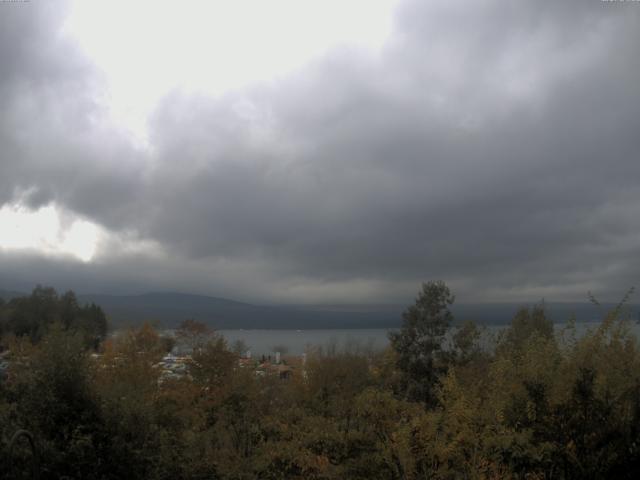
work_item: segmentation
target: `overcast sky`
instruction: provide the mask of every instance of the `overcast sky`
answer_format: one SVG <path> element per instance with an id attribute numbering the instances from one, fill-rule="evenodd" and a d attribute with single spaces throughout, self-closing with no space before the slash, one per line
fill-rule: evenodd
<path id="1" fill-rule="evenodd" d="M 422 280 L 446 280 L 462 302 L 584 299 L 588 289 L 605 299 L 618 299 L 640 276 L 640 2 L 443 0 L 324 2 L 299 1 L 163 2 L 80 4 L 32 0 L 0 4 L 0 289 L 28 289 L 38 282 L 80 292 L 121 293 L 167 290 L 207 294 L 257 302 L 313 303 L 404 302 L 413 298 Z"/>

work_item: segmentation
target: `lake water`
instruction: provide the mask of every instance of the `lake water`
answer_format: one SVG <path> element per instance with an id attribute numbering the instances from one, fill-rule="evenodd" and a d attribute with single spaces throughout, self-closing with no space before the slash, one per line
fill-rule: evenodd
<path id="1" fill-rule="evenodd" d="M 311 330 L 257 330 L 217 330 L 224 336 L 231 347 L 238 340 L 243 341 L 254 355 L 265 355 L 284 349 L 288 353 L 294 355 L 300 355 L 312 347 L 335 345 L 341 349 L 347 345 L 378 349 L 384 349 L 388 343 L 387 329 L 333 329 Z"/>
<path id="2" fill-rule="evenodd" d="M 312 347 L 326 347 L 332 345 L 342 348 L 346 346 L 379 350 L 384 349 L 388 344 L 388 332 L 392 329 L 329 329 L 307 330 L 257 330 L 219 330 L 218 332 L 223 335 L 231 346 L 238 340 L 243 341 L 251 351 L 252 355 L 267 355 L 279 350 L 283 350 L 292 355 L 300 355 Z M 505 326 L 490 325 L 486 327 L 482 342 L 488 345 Z M 576 323 L 576 331 L 578 335 L 598 326 L 599 322 Z M 640 337 L 640 326 L 636 323 L 629 323 L 634 335 Z M 558 334 L 566 325 L 556 323 L 555 327 Z"/>

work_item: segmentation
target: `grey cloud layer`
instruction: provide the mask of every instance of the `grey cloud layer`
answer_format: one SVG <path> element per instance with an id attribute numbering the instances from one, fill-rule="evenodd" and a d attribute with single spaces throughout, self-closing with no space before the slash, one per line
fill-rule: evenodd
<path id="1" fill-rule="evenodd" d="M 164 99 L 150 120 L 151 152 L 138 153 L 114 127 L 89 122 L 103 113 L 93 99 L 101 81 L 70 43 L 49 48 L 61 16 L 49 12 L 19 16 L 28 45 L 0 51 L 10 73 L 1 74 L 0 103 L 6 107 L 0 128 L 3 201 L 31 187 L 27 200 L 35 204 L 53 200 L 116 231 L 134 231 L 163 245 L 171 257 L 154 265 L 144 260 L 110 258 L 107 251 L 95 266 L 66 266 L 70 284 L 79 268 L 104 276 L 103 289 L 113 284 L 173 288 L 170 281 L 158 277 L 179 270 L 175 287 L 232 296 L 315 301 L 401 299 L 422 279 L 447 278 L 465 299 L 521 299 L 540 294 L 568 299 L 582 296 L 586 288 L 614 295 L 637 281 L 640 228 L 635 219 L 640 208 L 639 163 L 640 81 L 640 6 L 599 2 L 404 2 L 398 8 L 393 36 L 379 56 L 342 48 L 279 81 L 212 98 L 174 93 Z M 13 31 L 3 30 L 7 43 Z"/>

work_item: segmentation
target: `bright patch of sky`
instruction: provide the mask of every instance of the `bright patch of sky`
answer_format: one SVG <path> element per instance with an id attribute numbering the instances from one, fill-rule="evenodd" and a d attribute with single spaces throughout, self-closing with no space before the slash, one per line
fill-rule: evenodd
<path id="1" fill-rule="evenodd" d="M 88 221 L 76 218 L 70 221 L 64 221 L 62 212 L 53 205 L 47 205 L 35 210 L 29 209 L 19 205 L 11 205 L 7 204 L 0 208 L 0 249 L 13 250 L 36 250 L 47 255 L 53 255 L 72 256 L 84 262 L 90 262 L 96 253 L 101 234 L 101 228 Z"/>
<path id="2" fill-rule="evenodd" d="M 398 0 L 351 0 L 347 2 L 336 0 L 235 0 L 231 1 L 211 0 L 178 1 L 174 0 L 100 1 L 75 0 L 64 30 L 77 40 L 84 51 L 105 75 L 108 85 L 104 100 L 115 121 L 129 129 L 142 146 L 147 142 L 146 127 L 147 118 L 162 97 L 174 89 L 216 95 L 254 83 L 274 80 L 296 69 L 336 47 L 348 46 L 376 52 L 390 35 L 394 7 Z"/>

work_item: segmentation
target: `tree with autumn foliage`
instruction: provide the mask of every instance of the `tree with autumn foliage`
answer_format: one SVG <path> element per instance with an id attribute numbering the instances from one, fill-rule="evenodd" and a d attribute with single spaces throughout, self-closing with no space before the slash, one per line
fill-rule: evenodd
<path id="1" fill-rule="evenodd" d="M 180 337 L 194 346 L 186 375 L 161 380 L 161 360 L 170 345 L 149 323 L 114 335 L 100 343 L 97 354 L 81 331 L 74 329 L 56 300 L 47 304 L 57 309 L 55 319 L 37 336 L 32 329 L 8 332 L 2 339 L 9 368 L 0 385 L 0 476 L 16 474 L 16 459 L 8 456 L 8 440 L 19 429 L 28 429 L 38 441 L 43 477 L 96 479 L 135 478 L 158 480 L 181 478 L 330 480 L 477 479 L 547 478 L 552 479 L 612 478 L 633 479 L 640 475 L 640 346 L 623 308 L 615 308 L 596 326 L 581 334 L 573 321 L 557 331 L 542 305 L 518 309 L 510 325 L 490 342 L 483 331 L 470 322 L 457 326 L 449 333 L 453 295 L 442 281 L 424 284 L 416 302 L 405 313 L 402 329 L 391 337 L 391 346 L 382 352 L 333 345 L 308 351 L 307 360 L 289 380 L 259 374 L 230 349 L 223 337 L 192 320 L 183 324 Z M 40 291 L 39 307 L 53 297 Z M 73 297 L 67 297 L 66 303 L 73 311 Z"/>

